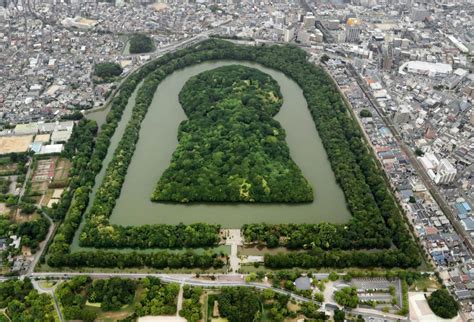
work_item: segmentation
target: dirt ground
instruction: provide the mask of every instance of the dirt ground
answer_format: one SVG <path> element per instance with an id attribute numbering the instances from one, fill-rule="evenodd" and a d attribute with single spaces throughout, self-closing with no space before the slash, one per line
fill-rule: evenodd
<path id="1" fill-rule="evenodd" d="M 24 214 L 20 214 L 20 210 L 19 209 L 14 213 L 13 217 L 13 221 L 16 223 L 21 223 L 31 221 L 37 218 L 39 215 L 35 213 L 28 215 Z"/>
<path id="2" fill-rule="evenodd" d="M 0 137 L 0 154 L 5 154 L 14 152 L 18 153 L 27 151 L 33 139 L 33 135 L 26 135 L 24 136 L 23 136 Z"/>
<path id="3" fill-rule="evenodd" d="M 4 214 L 9 212 L 9 209 L 7 208 L 5 203 L 0 203 L 0 214 Z"/>
<path id="4" fill-rule="evenodd" d="M 17 170 L 18 166 L 18 164 L 16 163 L 8 163 L 10 164 L 0 165 L 0 175 L 6 173 L 10 173 Z"/>

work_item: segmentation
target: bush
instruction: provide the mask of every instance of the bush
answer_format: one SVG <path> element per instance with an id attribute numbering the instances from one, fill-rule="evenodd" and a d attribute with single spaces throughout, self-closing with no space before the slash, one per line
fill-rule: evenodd
<path id="1" fill-rule="evenodd" d="M 372 113 L 368 110 L 366 109 L 362 109 L 359 114 L 361 116 L 359 117 L 365 118 L 372 117 Z"/>

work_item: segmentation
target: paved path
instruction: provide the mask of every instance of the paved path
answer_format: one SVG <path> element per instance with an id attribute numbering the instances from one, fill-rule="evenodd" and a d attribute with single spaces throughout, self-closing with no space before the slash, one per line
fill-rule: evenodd
<path id="1" fill-rule="evenodd" d="M 226 245 L 230 245 L 231 247 L 231 251 L 229 259 L 230 268 L 230 272 L 237 273 L 240 269 L 240 259 L 238 256 L 238 246 L 243 245 L 242 240 L 241 233 L 240 229 L 229 229 L 227 230 L 228 234 L 226 241 Z"/>
<path id="2" fill-rule="evenodd" d="M 64 320 L 62 316 L 62 313 L 54 291 L 58 284 L 57 284 L 51 288 L 45 288 L 41 287 L 40 282 L 33 280 L 32 281 L 33 287 L 40 293 L 46 293 L 50 295 L 52 297 L 54 306 L 56 310 L 60 322 L 63 322 Z"/>
<path id="3" fill-rule="evenodd" d="M 180 285 L 180 289 L 178 295 L 177 305 L 177 309 L 176 316 L 179 316 L 179 312 L 181 311 L 183 303 L 183 289 L 184 283 L 181 283 Z"/>

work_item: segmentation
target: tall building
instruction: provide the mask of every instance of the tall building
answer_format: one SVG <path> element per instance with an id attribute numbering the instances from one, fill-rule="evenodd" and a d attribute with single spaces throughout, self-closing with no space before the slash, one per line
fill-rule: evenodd
<path id="1" fill-rule="evenodd" d="M 448 184 L 453 182 L 456 176 L 457 172 L 456 168 L 446 159 L 442 159 L 439 164 L 435 179 L 434 180 L 436 184 Z"/>
<path id="2" fill-rule="evenodd" d="M 391 45 L 383 45 L 382 48 L 382 68 L 387 71 L 391 70 L 391 67 L 392 69 L 394 59 L 393 54 L 393 49 Z"/>
<path id="3" fill-rule="evenodd" d="M 289 26 L 284 29 L 284 41 L 286 42 L 290 42 L 294 37 L 295 31 L 293 26 Z"/>
<path id="4" fill-rule="evenodd" d="M 354 18 L 349 18 L 347 21 L 345 33 L 345 41 L 348 42 L 358 42 L 360 38 L 361 29 L 359 20 Z"/>
<path id="5" fill-rule="evenodd" d="M 308 29 L 314 27 L 315 25 L 316 19 L 314 15 L 313 14 L 309 14 L 304 16 L 303 21 L 304 28 Z"/>

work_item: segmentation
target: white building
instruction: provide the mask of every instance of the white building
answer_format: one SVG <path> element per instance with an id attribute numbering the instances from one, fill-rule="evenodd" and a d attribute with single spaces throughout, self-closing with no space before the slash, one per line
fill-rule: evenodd
<path id="1" fill-rule="evenodd" d="M 436 176 L 434 180 L 436 184 L 448 184 L 454 181 L 455 177 L 456 177 L 457 171 L 455 167 L 446 159 L 442 159 L 440 162 Z"/>
<path id="2" fill-rule="evenodd" d="M 405 75 L 406 72 L 424 75 L 428 75 L 430 77 L 442 76 L 446 76 L 452 73 L 452 67 L 450 64 L 438 63 L 433 63 L 421 61 L 409 61 L 402 64 L 399 68 L 399 74 Z"/>

